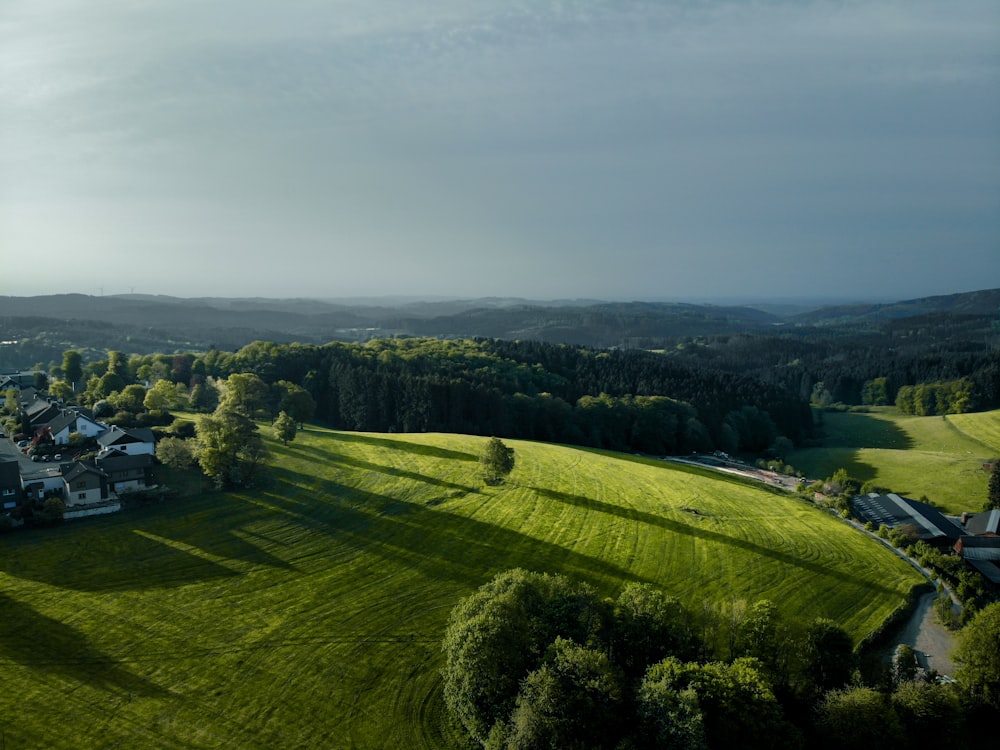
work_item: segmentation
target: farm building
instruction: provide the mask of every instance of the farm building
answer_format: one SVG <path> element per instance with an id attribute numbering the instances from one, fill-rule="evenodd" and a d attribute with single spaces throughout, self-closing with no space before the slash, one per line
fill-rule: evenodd
<path id="1" fill-rule="evenodd" d="M 993 510 L 972 514 L 963 514 L 962 519 L 962 524 L 966 534 L 974 536 L 1000 536 L 1000 510 Z"/>
<path id="2" fill-rule="evenodd" d="M 870 522 L 877 526 L 885 525 L 890 528 L 910 526 L 916 530 L 917 538 L 936 546 L 952 547 L 963 534 L 963 530 L 931 505 L 899 496 L 894 493 L 883 495 L 871 493 L 853 498 L 852 508 L 856 516 L 864 522 Z"/>
<path id="3" fill-rule="evenodd" d="M 1000 536 L 963 536 L 956 543 L 954 549 L 966 562 L 994 584 L 1000 584 Z"/>

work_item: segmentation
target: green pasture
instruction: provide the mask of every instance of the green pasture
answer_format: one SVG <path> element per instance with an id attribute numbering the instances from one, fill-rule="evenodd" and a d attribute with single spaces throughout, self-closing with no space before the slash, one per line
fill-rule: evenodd
<path id="1" fill-rule="evenodd" d="M 917 499 L 925 495 L 931 502 L 950 513 L 980 510 L 985 499 L 988 476 L 982 467 L 984 462 L 1000 451 L 1000 411 L 973 414 L 927 417 L 903 415 L 893 408 L 873 410 L 869 413 L 823 412 L 823 447 L 798 450 L 787 457 L 790 463 L 811 478 L 825 478 L 841 467 L 862 481 L 872 480 L 900 494 Z"/>
<path id="2" fill-rule="evenodd" d="M 877 626 L 922 579 L 899 558 L 831 516 L 793 497 L 757 485 L 647 459 L 515 441 L 517 465 L 507 485 L 485 488 L 478 479 L 476 457 L 484 439 L 449 435 L 394 436 L 340 433 L 311 428 L 286 447 L 274 444 L 270 482 L 253 492 L 204 494 L 50 529 L 10 534 L 0 540 L 0 667 L 9 701 L 1 727 L 6 748 L 441 748 L 455 740 L 440 709 L 440 643 L 449 609 L 500 570 L 515 567 L 558 572 L 589 581 L 610 597 L 628 580 L 651 581 L 695 608 L 721 600 L 771 598 L 789 617 L 829 616 L 859 638 Z"/>

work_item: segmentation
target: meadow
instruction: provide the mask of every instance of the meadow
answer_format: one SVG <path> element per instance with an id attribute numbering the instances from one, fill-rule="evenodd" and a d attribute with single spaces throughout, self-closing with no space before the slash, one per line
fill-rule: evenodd
<path id="1" fill-rule="evenodd" d="M 988 475 L 983 469 L 983 463 L 1000 454 L 1000 411 L 955 415 L 924 417 L 904 415 L 891 406 L 866 412 L 826 412 L 822 414 L 824 435 L 822 447 L 795 451 L 786 460 L 810 478 L 828 478 L 839 468 L 845 468 L 849 474 L 863 481 L 871 480 L 900 494 L 915 499 L 926 497 L 931 503 L 952 514 L 980 510 L 986 498 Z"/>
<path id="2" fill-rule="evenodd" d="M 513 440 L 517 464 L 506 485 L 486 488 L 477 476 L 481 438 L 434 434 L 400 436 L 341 433 L 311 427 L 286 447 L 272 443 L 270 480 L 252 492 L 208 492 L 50 529 L 9 534 L 0 543 L 0 657 L 9 704 L 0 726 L 6 748 L 438 748 L 454 746 L 458 738 L 441 712 L 440 643 L 448 613 L 458 600 L 501 570 L 514 567 L 566 573 L 613 597 L 625 581 L 650 581 L 694 607 L 739 599 L 771 598 L 788 617 L 830 616 L 859 638 L 878 626 L 922 580 L 905 562 L 839 520 L 794 497 L 753 483 L 643 458 Z"/>

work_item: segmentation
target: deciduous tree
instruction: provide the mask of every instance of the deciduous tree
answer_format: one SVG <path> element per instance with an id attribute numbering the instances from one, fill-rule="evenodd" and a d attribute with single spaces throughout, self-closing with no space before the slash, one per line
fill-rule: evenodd
<path id="1" fill-rule="evenodd" d="M 255 423 L 242 414 L 220 408 L 212 415 L 202 415 L 197 418 L 196 429 L 198 445 L 196 457 L 204 473 L 213 479 L 218 487 L 246 486 L 251 483 L 266 452 Z"/>
<path id="2" fill-rule="evenodd" d="M 978 612 L 959 634 L 959 644 L 954 656 L 959 665 L 956 676 L 963 688 L 974 701 L 1000 708 L 1000 602 L 988 605 Z"/>
<path id="3" fill-rule="evenodd" d="M 490 484 L 499 484 L 511 473 L 515 464 L 514 450 L 503 443 L 499 438 L 494 437 L 489 440 L 481 453 L 479 458 L 484 480 Z"/>
<path id="4" fill-rule="evenodd" d="M 276 438 L 286 445 L 295 438 L 297 429 L 295 420 L 285 412 L 281 411 L 275 420 L 272 426 L 273 431 Z"/>

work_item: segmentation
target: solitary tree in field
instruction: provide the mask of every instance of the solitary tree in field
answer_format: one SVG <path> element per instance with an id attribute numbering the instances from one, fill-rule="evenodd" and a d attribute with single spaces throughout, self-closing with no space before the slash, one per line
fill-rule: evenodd
<path id="1" fill-rule="evenodd" d="M 493 437 L 488 442 L 480 455 L 480 463 L 485 481 L 490 484 L 500 484 L 513 469 L 515 463 L 514 450 L 505 445 L 499 438 Z"/>
<path id="2" fill-rule="evenodd" d="M 287 412 L 281 411 L 273 423 L 272 427 L 275 437 L 281 441 L 283 445 L 286 445 L 295 438 L 297 430 L 296 422 Z"/>

